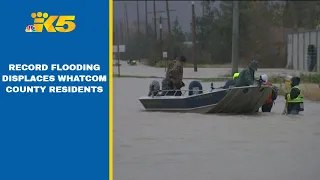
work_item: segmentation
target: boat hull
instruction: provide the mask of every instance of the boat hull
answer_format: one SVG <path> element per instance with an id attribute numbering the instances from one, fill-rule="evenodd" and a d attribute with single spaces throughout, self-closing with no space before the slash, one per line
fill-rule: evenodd
<path id="1" fill-rule="evenodd" d="M 272 91 L 272 87 L 265 87 L 260 87 L 238 88 L 231 89 L 228 93 L 216 106 L 211 109 L 208 113 L 253 113 L 257 111 L 265 102 L 265 101 Z"/>
<path id="2" fill-rule="evenodd" d="M 215 90 L 211 92 L 195 95 L 189 96 L 166 96 L 144 97 L 140 98 L 139 100 L 147 111 L 159 111 L 182 112 L 209 113 L 249 113 L 256 112 L 264 103 L 268 96 L 271 92 L 272 88 L 267 86 L 263 86 L 259 87 L 255 86 L 249 86 L 245 87 L 238 87 L 230 89 L 221 89 Z"/>

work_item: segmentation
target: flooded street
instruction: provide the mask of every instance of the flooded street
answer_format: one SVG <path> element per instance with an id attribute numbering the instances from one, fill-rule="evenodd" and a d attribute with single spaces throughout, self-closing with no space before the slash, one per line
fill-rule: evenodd
<path id="1" fill-rule="evenodd" d="M 272 113 L 260 113 L 256 115 L 243 115 L 231 116 L 225 115 L 151 112 L 143 112 L 143 107 L 137 99 L 141 96 L 145 96 L 148 92 L 148 87 L 152 79 L 114 78 L 114 180 L 121 180 L 320 180 L 320 104 L 306 101 L 304 115 L 294 116 L 285 116 L 281 114 L 284 107 L 284 101 L 283 97 L 278 97 Z M 203 83 L 204 88 L 209 88 L 211 83 Z M 215 83 L 216 87 L 223 84 Z M 191 81 L 185 81 L 187 85 Z"/>
<path id="2" fill-rule="evenodd" d="M 126 61 L 120 61 L 121 66 L 120 67 L 120 71 L 121 75 L 138 76 L 144 75 L 145 76 L 150 76 L 163 77 L 165 74 L 165 69 L 163 68 L 157 68 L 143 65 L 138 63 L 138 65 L 136 66 L 129 66 Z M 192 68 L 184 68 L 184 78 L 203 78 L 216 77 L 223 76 L 227 74 L 230 74 L 230 68 L 198 68 L 198 72 L 194 72 Z M 285 69 L 267 69 L 261 68 L 257 71 L 257 75 L 260 75 L 265 73 L 271 76 L 285 75 L 290 74 L 290 75 L 299 73 L 297 71 Z M 118 74 L 118 68 L 117 66 L 113 66 L 113 72 L 114 74 Z M 240 71 L 244 68 L 239 68 L 239 72 Z"/>

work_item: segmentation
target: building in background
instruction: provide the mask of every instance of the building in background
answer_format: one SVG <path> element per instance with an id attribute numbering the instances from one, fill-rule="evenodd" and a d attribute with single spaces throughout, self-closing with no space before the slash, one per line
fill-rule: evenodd
<path id="1" fill-rule="evenodd" d="M 320 37 L 320 30 L 316 30 L 312 31 L 301 31 L 297 33 L 291 33 L 287 35 L 287 68 L 295 70 L 303 71 L 307 71 L 320 72 Z M 310 68 L 310 66 L 314 66 L 314 68 Z"/>

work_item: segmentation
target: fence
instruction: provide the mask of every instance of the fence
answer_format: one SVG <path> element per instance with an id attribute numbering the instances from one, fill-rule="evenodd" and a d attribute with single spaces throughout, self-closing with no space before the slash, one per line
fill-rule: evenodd
<path id="1" fill-rule="evenodd" d="M 309 31 L 296 33 L 288 34 L 287 41 L 287 68 L 291 68 L 295 70 L 304 71 L 308 71 L 308 46 L 310 45 L 314 45 L 316 50 L 316 57 L 317 61 L 316 66 L 313 71 L 320 72 L 320 30 L 316 30 L 314 31 Z"/>

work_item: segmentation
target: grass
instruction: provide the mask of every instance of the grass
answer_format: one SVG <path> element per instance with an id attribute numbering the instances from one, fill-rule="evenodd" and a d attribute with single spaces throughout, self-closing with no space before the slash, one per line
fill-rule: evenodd
<path id="1" fill-rule="evenodd" d="M 301 86 L 303 93 L 304 97 L 307 99 L 315 101 L 320 101 L 320 89 L 319 85 L 315 84 L 304 84 Z"/>
<path id="2" fill-rule="evenodd" d="M 300 75 L 301 83 L 300 88 L 301 88 L 305 99 L 306 99 L 314 101 L 320 101 L 320 73 L 308 73 L 310 74 L 301 73 Z M 271 79 L 269 78 L 272 83 L 276 84 L 276 83 L 280 84 L 279 93 L 279 95 L 285 95 L 286 93 L 286 91 L 284 85 L 284 79 L 280 77 L 273 77 L 273 79 Z"/>
<path id="3" fill-rule="evenodd" d="M 314 84 L 306 83 L 307 84 L 302 84 L 300 87 L 302 90 L 304 98 L 313 101 L 320 101 L 320 88 L 318 84 Z M 280 95 L 285 95 L 286 93 L 284 86 L 281 84 L 280 83 L 279 94 Z"/>
<path id="4" fill-rule="evenodd" d="M 305 84 L 306 83 L 320 84 L 320 73 L 311 73 L 309 74 L 303 73 L 300 74 L 301 83 Z M 269 81 L 274 84 L 284 83 L 284 78 L 286 77 L 278 76 L 271 76 L 270 78 L 269 76 Z"/>
<path id="5" fill-rule="evenodd" d="M 320 84 L 320 73 L 311 73 L 307 74 L 303 73 L 301 74 L 300 75 L 301 81 L 304 82 L 319 84 Z"/>

